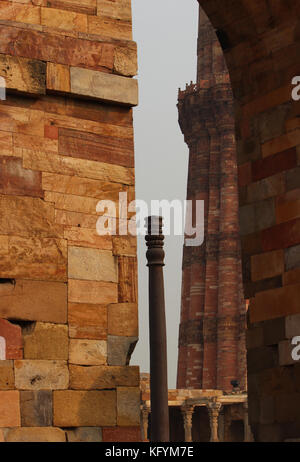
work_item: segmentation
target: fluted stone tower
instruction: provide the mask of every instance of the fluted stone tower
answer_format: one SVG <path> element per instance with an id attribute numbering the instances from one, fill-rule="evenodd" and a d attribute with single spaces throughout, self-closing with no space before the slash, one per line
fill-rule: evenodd
<path id="1" fill-rule="evenodd" d="M 182 299 L 179 345 L 177 388 L 220 389 L 226 391 L 232 391 L 231 380 L 237 380 L 241 389 L 246 390 L 246 372 L 245 325 L 246 305 L 243 296 L 238 211 L 238 188 L 232 90 L 224 56 L 215 32 L 205 13 L 200 8 L 199 19 L 197 84 L 188 84 L 185 91 L 179 91 L 179 123 L 189 149 L 189 165 L 187 195 L 188 200 L 205 200 L 205 242 L 199 247 L 184 247 L 183 262 Z"/>

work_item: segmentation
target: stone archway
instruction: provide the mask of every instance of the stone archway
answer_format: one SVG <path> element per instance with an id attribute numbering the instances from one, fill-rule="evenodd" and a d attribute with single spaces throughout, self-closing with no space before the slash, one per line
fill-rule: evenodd
<path id="1" fill-rule="evenodd" d="M 300 401 L 297 392 L 299 388 L 299 366 L 292 361 L 289 353 L 290 337 L 300 332 L 298 317 L 290 318 L 300 312 L 299 302 L 300 290 L 300 146 L 299 102 L 292 100 L 292 79 L 300 73 L 300 4 L 290 0 L 278 0 L 274 2 L 263 0 L 246 1 L 238 0 L 200 0 L 199 2 L 214 26 L 223 49 L 230 75 L 234 97 L 239 178 L 239 193 L 244 293 L 250 300 L 247 337 L 249 412 L 250 421 L 256 441 L 282 441 L 286 439 L 300 437 Z M 287 368 L 287 364 L 293 364 L 293 368 Z"/>

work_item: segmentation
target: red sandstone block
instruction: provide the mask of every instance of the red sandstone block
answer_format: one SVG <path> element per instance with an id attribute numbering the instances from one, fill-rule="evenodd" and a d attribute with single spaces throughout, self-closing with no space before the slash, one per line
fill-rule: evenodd
<path id="1" fill-rule="evenodd" d="M 289 149 L 300 144 L 300 130 L 295 130 L 276 138 L 269 141 L 262 145 L 262 154 L 264 158 Z"/>
<path id="2" fill-rule="evenodd" d="M 247 185 L 252 182 L 252 177 L 251 162 L 248 162 L 248 163 L 241 165 L 238 168 L 238 179 L 239 187 L 241 187 Z"/>
<path id="3" fill-rule="evenodd" d="M 15 427 L 19 427 L 21 423 L 20 414 L 20 404 L 19 391 L 0 391 L 0 427 L 4 428 Z"/>
<path id="4" fill-rule="evenodd" d="M 45 137 L 50 139 L 54 139 L 57 140 L 58 138 L 58 127 L 57 127 L 53 125 L 47 125 L 45 126 L 44 135 Z"/>
<path id="5" fill-rule="evenodd" d="M 63 9 L 81 13 L 84 13 L 92 15 L 97 15 L 97 0 L 45 0 L 42 6 L 46 6 L 50 7 Z M 37 0 L 40 1 L 42 0 Z"/>
<path id="6" fill-rule="evenodd" d="M 23 166 L 22 159 L 17 157 L 12 157 L 0 156 L 0 193 L 4 194 L 19 195 L 23 195 L 37 197 L 43 197 L 41 172 L 33 171 L 28 169 L 24 169 Z"/>
<path id="7" fill-rule="evenodd" d="M 300 218 L 292 221 L 286 222 L 272 227 L 262 231 L 261 234 L 262 243 L 262 247 L 264 251 L 269 251 L 279 249 L 287 248 L 300 243 Z"/>
<path id="8" fill-rule="evenodd" d="M 282 203 L 277 203 L 276 208 L 276 222 L 279 223 L 285 222 L 298 218 L 300 218 L 300 197 L 299 195 L 299 199 L 293 201 Z"/>
<path id="9" fill-rule="evenodd" d="M 279 250 L 275 251 L 251 256 L 251 277 L 252 281 L 257 281 L 259 280 L 271 278 L 284 272 L 284 254 L 283 250 Z"/>
<path id="10" fill-rule="evenodd" d="M 298 268 L 284 273 L 282 277 L 283 283 L 283 285 L 287 285 L 300 284 L 300 268 Z"/>
<path id="11" fill-rule="evenodd" d="M 59 154 L 68 156 L 93 160 L 130 167 L 134 167 L 134 154 L 133 139 L 119 138 L 88 133 L 76 130 L 60 129 L 59 132 Z"/>
<path id="12" fill-rule="evenodd" d="M 298 314 L 299 312 L 300 284 L 295 285 L 288 285 L 281 288 L 265 291 L 257 293 L 250 306 L 250 323 L 255 323 L 271 319 L 273 319 L 289 315 Z"/>
<path id="13" fill-rule="evenodd" d="M 74 38 L 65 36 L 30 30 L 11 27 L 2 25 L 0 31 L 0 53 L 11 54 L 15 56 L 19 56 L 62 64 L 99 70 L 107 69 L 112 70 L 114 63 L 114 44 L 106 43 Z"/>
<path id="14" fill-rule="evenodd" d="M 6 341 L 4 342 L 2 341 L 3 348 L 2 349 L 2 355 L 4 352 L 5 356 L 0 359 L 23 359 L 23 346 L 21 329 L 19 326 L 11 324 L 8 320 L 0 319 L 0 339 L 1 337 Z"/>
<path id="15" fill-rule="evenodd" d="M 287 101 L 290 101 L 291 97 L 292 85 L 288 84 L 266 94 L 266 93 L 250 102 L 243 107 L 243 112 L 244 116 L 248 116 L 250 117 L 255 114 L 266 111 L 271 108 L 279 105 Z"/>
<path id="16" fill-rule="evenodd" d="M 252 175 L 253 181 L 257 181 L 271 176 L 283 171 L 291 169 L 297 166 L 297 152 L 296 148 L 292 148 L 267 157 L 269 158 L 262 159 L 255 161 L 252 165 Z"/>
<path id="17" fill-rule="evenodd" d="M 103 428 L 102 430 L 102 434 L 103 442 L 140 442 L 141 440 L 141 432 L 140 427 L 113 427 L 111 428 Z"/>

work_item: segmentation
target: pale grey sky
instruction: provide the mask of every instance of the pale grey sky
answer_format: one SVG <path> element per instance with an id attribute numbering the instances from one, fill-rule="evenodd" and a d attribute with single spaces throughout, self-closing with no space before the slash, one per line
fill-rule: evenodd
<path id="1" fill-rule="evenodd" d="M 137 199 L 142 199 L 148 202 L 155 199 L 161 200 L 186 199 L 186 193 L 188 158 L 188 150 L 178 125 L 177 98 L 178 87 L 184 88 L 186 84 L 195 79 L 198 18 L 198 0 L 132 0 L 133 8 L 134 39 L 138 44 L 139 74 L 138 73 L 140 101 L 139 107 L 134 110 L 136 170 L 136 183 Z M 169 388 L 175 388 L 176 381 L 181 288 L 181 272 L 183 237 L 170 236 L 166 238 L 165 249 L 166 254 L 165 279 L 166 307 L 168 346 L 168 366 Z M 139 313 L 140 339 L 130 363 L 140 365 L 141 372 L 149 372 L 148 300 L 148 270 L 145 257 L 146 248 L 144 238 L 140 237 L 138 241 L 139 283 Z"/>

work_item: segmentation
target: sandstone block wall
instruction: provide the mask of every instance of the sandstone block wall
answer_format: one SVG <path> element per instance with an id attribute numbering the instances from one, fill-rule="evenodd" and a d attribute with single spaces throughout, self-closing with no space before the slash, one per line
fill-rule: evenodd
<path id="1" fill-rule="evenodd" d="M 131 0 L 18 0 L 0 2 L 0 76 L 6 78 L 7 96 L 0 107 L 0 441 L 130 441 L 139 439 L 139 369 L 127 365 L 138 337 L 136 272 L 137 268 L 135 238 L 99 236 L 96 230 L 98 200 L 104 199 L 118 200 L 118 192 L 128 192 L 129 201 L 134 197 L 134 161 L 132 107 L 137 104 L 137 81 L 132 78 L 137 72 L 136 45 L 132 40 Z M 119 224 L 119 216 L 112 217 Z"/>

